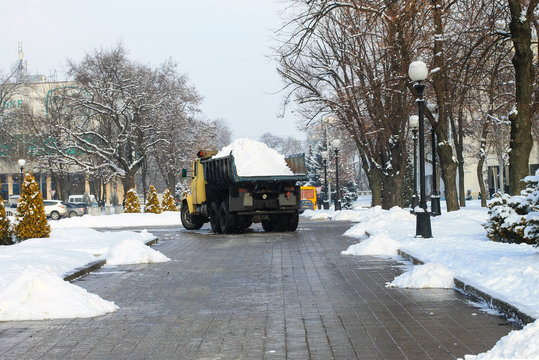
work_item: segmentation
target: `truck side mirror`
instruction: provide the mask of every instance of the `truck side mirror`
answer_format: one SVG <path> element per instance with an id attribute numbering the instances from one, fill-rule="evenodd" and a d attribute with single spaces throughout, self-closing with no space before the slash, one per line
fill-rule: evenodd
<path id="1" fill-rule="evenodd" d="M 187 178 L 187 169 L 183 168 L 181 172 L 181 178 L 183 179 Z"/>

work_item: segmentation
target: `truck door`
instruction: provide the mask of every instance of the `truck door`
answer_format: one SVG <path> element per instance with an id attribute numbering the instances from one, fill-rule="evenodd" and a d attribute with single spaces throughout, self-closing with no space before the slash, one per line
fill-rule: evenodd
<path id="1" fill-rule="evenodd" d="M 206 184 L 204 176 L 203 166 L 200 161 L 195 161 L 193 164 L 193 179 L 191 185 L 191 192 L 193 199 L 193 204 L 201 204 L 206 201 L 205 186 Z"/>

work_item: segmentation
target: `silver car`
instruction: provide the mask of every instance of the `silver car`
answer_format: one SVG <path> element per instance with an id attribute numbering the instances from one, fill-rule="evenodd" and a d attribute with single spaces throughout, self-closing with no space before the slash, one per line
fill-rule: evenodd
<path id="1" fill-rule="evenodd" d="M 61 218 L 61 217 L 65 217 L 67 213 L 67 207 L 65 203 L 59 200 L 46 200 L 45 199 L 44 204 L 45 215 L 53 220 L 57 220 Z"/>

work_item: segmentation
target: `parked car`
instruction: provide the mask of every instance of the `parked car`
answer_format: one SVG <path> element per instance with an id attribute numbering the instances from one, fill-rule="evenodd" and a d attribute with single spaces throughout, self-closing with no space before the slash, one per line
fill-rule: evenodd
<path id="1" fill-rule="evenodd" d="M 67 216 L 71 218 L 71 217 L 82 216 L 86 214 L 88 214 L 88 206 L 86 203 L 82 202 L 72 203 L 73 202 L 68 202 L 67 204 L 66 202 L 67 210 Z"/>
<path id="2" fill-rule="evenodd" d="M 5 200 L 5 204 L 6 216 L 15 216 L 18 202 L 20 196 L 18 195 L 10 195 L 8 199 L 9 200 Z"/>
<path id="3" fill-rule="evenodd" d="M 44 203 L 45 215 L 50 218 L 54 220 L 57 220 L 67 215 L 67 207 L 65 203 L 59 200 L 45 200 Z"/>

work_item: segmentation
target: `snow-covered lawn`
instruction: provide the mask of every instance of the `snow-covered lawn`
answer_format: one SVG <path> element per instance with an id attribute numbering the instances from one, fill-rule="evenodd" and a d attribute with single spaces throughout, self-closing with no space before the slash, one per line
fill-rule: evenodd
<path id="1" fill-rule="evenodd" d="M 397 249 L 402 250 L 423 261 L 425 265 L 414 266 L 409 272 L 404 273 L 386 286 L 392 286 L 418 288 L 433 287 L 452 287 L 450 279 L 454 277 L 516 307 L 524 313 L 536 319 L 539 318 L 539 249 L 534 246 L 499 243 L 489 241 L 481 224 L 485 223 L 487 218 L 487 210 L 480 207 L 479 201 L 471 201 L 460 211 L 448 213 L 443 212 L 442 216 L 431 218 L 433 238 L 429 239 L 415 238 L 415 217 L 406 210 L 397 207 L 387 211 L 379 207 L 366 209 L 362 208 L 339 213 L 331 210 L 306 211 L 303 216 L 315 219 L 348 220 L 359 222 L 347 231 L 344 235 L 358 238 L 359 242 L 342 251 L 342 255 L 370 255 L 388 257 L 398 259 Z M 478 355 L 477 359 L 497 359 L 501 358 L 539 359 L 539 319 L 521 331 L 511 333 L 505 337 L 488 353 Z M 476 356 L 467 356 L 468 360 Z"/>
<path id="2" fill-rule="evenodd" d="M 51 227 L 52 229 L 61 228 L 82 227 L 97 228 L 118 228 L 135 226 L 139 227 L 162 226 L 181 226 L 180 212 L 167 211 L 160 214 L 144 213 L 128 213 L 113 215 L 103 215 L 99 216 L 85 215 L 81 217 L 67 218 L 56 221 L 50 221 Z"/>

